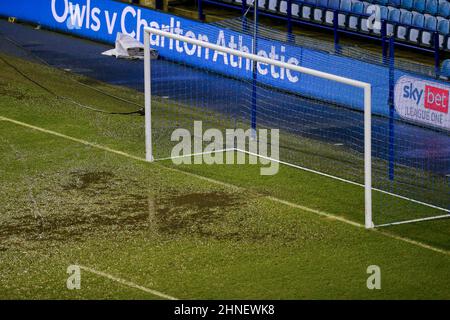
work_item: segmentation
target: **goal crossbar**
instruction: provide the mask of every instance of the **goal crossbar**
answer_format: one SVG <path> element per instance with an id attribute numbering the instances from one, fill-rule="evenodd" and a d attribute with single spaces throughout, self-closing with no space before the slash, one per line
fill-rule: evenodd
<path id="1" fill-rule="evenodd" d="M 348 78 L 284 62 L 245 52 L 227 47 L 221 46 L 205 41 L 196 39 L 167 31 L 145 26 L 144 31 L 144 53 L 145 101 L 145 129 L 146 161 L 153 161 L 151 125 L 151 76 L 150 35 L 156 35 L 175 40 L 203 47 L 212 50 L 248 59 L 252 61 L 275 66 L 324 79 L 334 81 L 364 90 L 364 177 L 365 199 L 365 227 L 369 229 L 374 227 L 372 216 L 372 146 L 371 148 L 372 99 L 371 84 Z"/>

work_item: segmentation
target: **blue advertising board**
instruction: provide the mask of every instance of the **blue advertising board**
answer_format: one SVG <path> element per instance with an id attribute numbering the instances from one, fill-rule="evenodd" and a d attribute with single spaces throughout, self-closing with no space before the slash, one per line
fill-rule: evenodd
<path id="1" fill-rule="evenodd" d="M 121 2 L 106 0 L 17 0 L 0 2 L 0 15 L 9 16 L 39 24 L 48 28 L 103 42 L 114 43 L 118 32 L 127 34 L 141 41 L 143 40 L 143 28 L 147 26 L 168 29 L 175 33 L 244 51 L 252 51 L 253 41 L 251 36 L 224 28 Z M 389 116 L 389 70 L 385 67 L 327 53 L 291 45 L 287 43 L 260 39 L 257 45 L 257 54 L 263 56 L 353 79 L 371 83 L 373 87 L 373 113 Z M 363 93 L 361 89 L 276 67 L 257 64 L 258 81 L 282 89 L 319 99 L 345 105 L 359 110 L 363 110 Z M 243 79 L 252 79 L 252 64 L 247 60 L 170 39 L 166 39 L 153 35 L 150 44 L 159 51 L 160 56 L 194 66 L 205 68 L 225 75 Z M 408 74 L 398 70 L 395 73 L 395 81 Z"/>

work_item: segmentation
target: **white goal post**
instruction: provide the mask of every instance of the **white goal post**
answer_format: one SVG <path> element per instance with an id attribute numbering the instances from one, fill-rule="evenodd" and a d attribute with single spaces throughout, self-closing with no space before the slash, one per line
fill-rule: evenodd
<path id="1" fill-rule="evenodd" d="M 148 27 L 144 28 L 144 48 L 145 101 L 145 129 L 146 161 L 153 161 L 152 140 L 151 115 L 151 74 L 150 37 L 152 34 L 199 46 L 223 53 L 227 53 L 235 56 L 244 58 L 252 61 L 266 64 L 329 80 L 344 84 L 364 90 L 364 176 L 365 198 L 365 227 L 369 229 L 374 227 L 372 216 L 372 151 L 371 142 L 372 134 L 371 130 L 372 122 L 372 99 L 371 84 L 303 67 L 267 58 L 257 55 L 199 40 L 162 30 Z"/>

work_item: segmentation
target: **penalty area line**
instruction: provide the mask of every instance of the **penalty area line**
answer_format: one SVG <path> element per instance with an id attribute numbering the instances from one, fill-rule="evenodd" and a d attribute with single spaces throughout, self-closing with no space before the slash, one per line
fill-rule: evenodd
<path id="1" fill-rule="evenodd" d="M 77 265 L 80 269 L 93 274 L 100 276 L 129 287 L 140 290 L 147 293 L 157 296 L 164 299 L 171 300 L 179 300 L 176 298 L 156 290 L 145 287 L 112 275 L 107 273 L 90 268 L 82 265 Z"/>
<path id="2" fill-rule="evenodd" d="M 56 136 L 95 148 L 119 155 L 142 162 L 150 163 L 146 159 L 100 145 L 62 134 L 57 132 L 32 125 L 19 121 L 1 116 L 0 117 L 0 121 L 4 121 L 45 133 Z M 310 208 L 294 203 L 271 196 L 262 196 L 265 198 L 270 200 L 290 207 L 295 208 L 311 213 L 322 216 L 354 226 L 360 228 L 364 227 L 362 224 L 349 220 L 340 216 Z M 421 242 L 399 236 L 376 229 L 371 229 L 370 232 L 377 232 L 385 236 L 408 243 L 413 245 L 445 255 L 450 256 L 450 251 L 448 251 L 431 246 Z M 166 169 L 167 170 L 179 173 L 216 184 L 240 190 L 248 190 L 244 188 L 233 184 L 213 179 L 179 169 L 167 167 L 159 162 L 151 162 L 154 164 Z"/>

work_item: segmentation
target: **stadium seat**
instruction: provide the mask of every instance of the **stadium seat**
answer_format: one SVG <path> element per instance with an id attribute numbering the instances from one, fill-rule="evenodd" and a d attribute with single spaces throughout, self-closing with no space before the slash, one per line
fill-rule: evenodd
<path id="1" fill-rule="evenodd" d="M 413 5 L 413 10 L 419 13 L 423 13 L 425 12 L 425 8 L 426 4 L 425 0 L 414 0 Z"/>
<path id="2" fill-rule="evenodd" d="M 322 23 L 323 21 L 325 9 L 328 7 L 329 1 L 330 0 L 318 0 L 317 5 L 319 7 L 315 8 L 314 7 L 313 15 L 313 19 L 314 21 Z"/>
<path id="3" fill-rule="evenodd" d="M 364 2 L 363 5 L 364 6 L 363 11 L 363 17 L 361 17 L 359 27 L 360 32 L 367 33 L 369 33 L 371 30 L 368 29 L 367 20 L 368 22 L 368 17 L 371 15 L 369 7 L 373 4 L 366 2 Z"/>
<path id="4" fill-rule="evenodd" d="M 267 4 L 268 4 L 267 2 L 269 1 L 265 0 L 258 0 L 258 8 L 262 9 L 263 10 L 267 9 Z"/>
<path id="5" fill-rule="evenodd" d="M 396 8 L 392 8 L 391 10 L 390 8 L 388 15 L 387 30 L 387 34 L 390 36 L 392 36 L 396 34 L 396 30 L 398 25 L 400 22 L 401 12 L 400 10 Z"/>
<path id="6" fill-rule="evenodd" d="M 447 19 L 442 18 L 438 18 L 438 27 L 437 27 L 439 34 L 439 42 L 440 48 L 445 49 L 446 49 L 450 48 L 445 44 L 446 40 L 447 39 L 450 32 L 450 21 Z"/>
<path id="7" fill-rule="evenodd" d="M 325 19 L 325 23 L 328 24 L 333 25 L 334 16 L 334 12 L 340 9 L 340 0 L 332 0 L 334 1 L 330 1 L 328 5 L 328 9 L 326 12 Z"/>
<path id="8" fill-rule="evenodd" d="M 269 0 L 267 7 L 267 10 L 275 12 L 277 12 L 279 7 L 278 5 L 278 1 L 276 0 Z"/>
<path id="9" fill-rule="evenodd" d="M 302 12 L 301 17 L 304 19 L 310 20 L 312 18 L 313 6 L 314 8 L 317 4 L 317 0 L 304 0 L 301 12 Z"/>
<path id="10" fill-rule="evenodd" d="M 448 80 L 450 77 L 450 59 L 446 59 L 448 60 L 444 60 L 443 64 L 442 62 L 441 72 L 441 76 L 446 77 Z"/>
<path id="11" fill-rule="evenodd" d="M 411 11 L 413 8 L 413 0 L 401 0 L 401 8 L 406 10 Z M 421 0 L 424 1 L 426 0 Z"/>
<path id="12" fill-rule="evenodd" d="M 364 13 L 364 5 L 363 3 L 358 1 L 359 2 L 354 2 L 351 9 L 351 15 L 349 16 L 348 23 L 348 28 L 354 30 L 358 30 L 359 28 L 359 24 L 361 19 L 361 15 L 365 14 Z"/>
<path id="13" fill-rule="evenodd" d="M 449 18 L 450 16 L 450 3 L 446 0 L 442 0 L 439 2 L 438 11 L 438 15 L 444 18 Z"/>
<path id="14" fill-rule="evenodd" d="M 350 0 L 341 0 L 340 6 L 339 9 L 340 13 L 338 15 L 338 25 L 341 27 L 345 27 L 347 26 L 348 14 L 351 13 L 352 5 L 352 1 Z"/>
<path id="15" fill-rule="evenodd" d="M 401 9 L 401 13 L 400 24 L 397 28 L 396 36 L 397 38 L 402 40 L 406 40 L 409 28 L 412 24 L 412 20 L 413 16 L 412 12 L 404 9 Z"/>
<path id="16" fill-rule="evenodd" d="M 388 20 L 389 12 L 388 8 L 383 6 L 384 7 L 380 7 L 380 17 L 381 21 L 386 21 Z M 380 25 L 380 29 L 375 29 L 372 31 L 377 34 L 381 34 L 381 27 Z"/>
<path id="17" fill-rule="evenodd" d="M 300 7 L 298 3 L 291 2 L 291 13 L 293 17 L 299 17 L 299 13 Z M 283 14 L 287 14 L 287 10 L 288 2 L 285 0 L 281 0 L 279 6 L 279 12 Z"/>
<path id="18" fill-rule="evenodd" d="M 425 25 L 425 17 L 422 13 L 414 12 L 413 15 L 412 26 L 409 31 L 408 40 L 414 43 L 418 43 L 421 32 Z"/>
<path id="19" fill-rule="evenodd" d="M 398 8 L 401 6 L 401 0 L 389 0 L 388 3 L 389 6 L 392 6 Z"/>
<path id="20" fill-rule="evenodd" d="M 269 0 L 258 0 L 258 7 L 259 9 L 266 10 L 268 5 Z M 223 2 L 234 3 L 241 5 L 243 1 L 241 0 L 222 0 Z M 251 5 L 253 2 L 253 0 L 248 0 L 246 1 L 247 5 Z"/>
<path id="21" fill-rule="evenodd" d="M 422 32 L 422 44 L 428 46 L 434 46 L 434 40 L 433 42 L 434 34 L 437 30 L 437 19 L 435 16 L 427 15 L 425 21 L 425 31 Z"/>
<path id="22" fill-rule="evenodd" d="M 286 0 L 282 0 L 281 2 L 280 0 L 279 7 L 279 12 L 283 14 L 287 14 L 287 2 Z"/>
<path id="23" fill-rule="evenodd" d="M 434 16 L 437 14 L 438 10 L 438 1 L 436 0 L 427 0 L 426 3 L 425 13 L 427 13 Z"/>
<path id="24" fill-rule="evenodd" d="M 387 3 L 387 0 L 371 0 L 370 2 L 374 4 L 380 5 L 384 5 L 383 6 Z"/>

